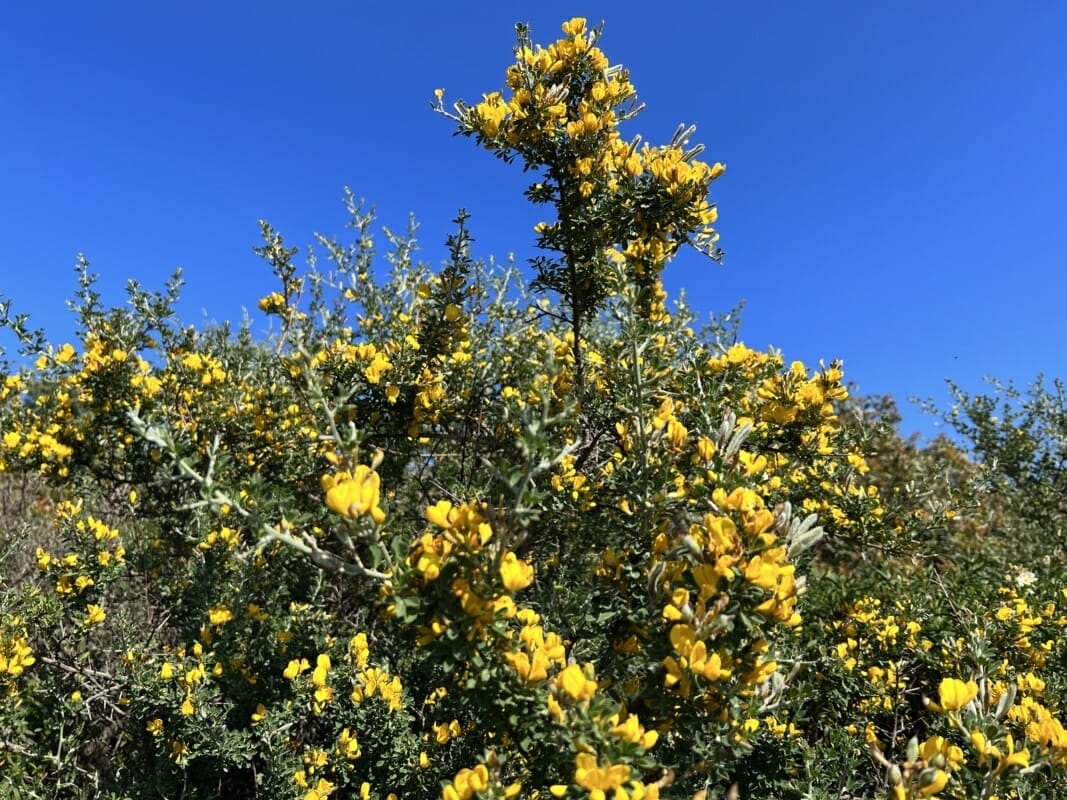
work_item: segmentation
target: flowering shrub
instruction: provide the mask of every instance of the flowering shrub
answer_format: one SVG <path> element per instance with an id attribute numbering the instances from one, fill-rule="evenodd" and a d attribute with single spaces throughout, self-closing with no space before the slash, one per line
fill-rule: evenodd
<path id="1" fill-rule="evenodd" d="M 1022 503 L 989 520 L 983 509 L 1016 488 L 944 441 L 931 452 L 898 440 L 887 409 L 879 416 L 848 393 L 840 363 L 810 367 L 744 346 L 720 323 L 699 330 L 683 302 L 669 308 L 658 275 L 685 243 L 718 257 L 708 188 L 724 168 L 699 161 L 685 128 L 662 148 L 622 139 L 619 126 L 641 110 L 628 75 L 598 49 L 599 31 L 574 18 L 554 45 L 537 47 L 523 28 L 504 88 L 475 105 L 435 106 L 479 145 L 538 174 L 527 196 L 555 213 L 536 229 L 542 250 L 528 291 L 517 273 L 476 259 L 463 213 L 437 273 L 412 260 L 413 237 L 389 234 L 388 275 L 377 271 L 372 217 L 349 195 L 351 242 L 318 239 L 330 268 L 298 267 L 280 235 L 264 222 L 260 252 L 280 284 L 257 305 L 277 326 L 267 342 L 244 329 L 186 327 L 173 314 L 181 278 L 154 293 L 131 283 L 126 307 L 105 308 L 84 260 L 79 266 L 78 341 L 54 344 L 0 307 L 2 322 L 21 339 L 27 367 L 6 366 L 0 392 L 0 473 L 37 482 L 33 506 L 14 510 L 3 532 L 5 591 L 0 597 L 0 762 L 6 782 L 31 796 L 383 798 L 1007 797 L 1062 792 L 1067 737 L 1061 723 L 1064 571 L 1002 561 L 1004 548 L 986 543 L 1022 517 Z M 976 563 L 1001 582 L 993 592 L 969 570 Z"/>

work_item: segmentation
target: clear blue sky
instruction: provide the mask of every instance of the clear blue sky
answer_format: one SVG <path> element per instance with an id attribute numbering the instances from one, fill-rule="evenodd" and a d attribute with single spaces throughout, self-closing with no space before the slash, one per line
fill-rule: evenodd
<path id="1" fill-rule="evenodd" d="M 705 315 L 747 301 L 741 334 L 747 343 L 813 364 L 838 357 L 864 393 L 890 393 L 902 401 L 906 429 L 934 430 L 905 397 L 946 399 L 945 377 L 979 390 L 983 374 L 1029 383 L 1039 372 L 1067 377 L 1067 277 L 1067 5 L 1049 0 L 1020 3 L 986 2 L 416 3 L 298 2 L 42 2 L 10 4 L 0 28 L 0 246 L 0 291 L 61 342 L 73 329 L 63 301 L 73 294 L 75 254 L 86 252 L 111 303 L 121 303 L 127 277 L 157 288 L 176 266 L 183 266 L 188 283 L 181 311 L 188 322 L 239 320 L 261 295 L 274 288 L 268 271 L 250 251 L 258 243 L 257 218 L 269 219 L 293 245 L 344 232 L 343 186 L 377 206 L 382 224 L 402 230 L 411 211 L 421 223 L 422 259 L 438 265 L 455 210 L 469 208 L 478 255 L 530 255 L 536 215 L 520 196 L 528 177 L 453 135 L 449 123 L 428 110 L 435 87 L 470 100 L 500 86 L 519 20 L 531 23 L 535 41 L 553 41 L 563 20 L 579 15 L 607 23 L 601 45 L 612 62 L 625 64 L 648 110 L 627 131 L 661 143 L 681 121 L 695 123 L 708 159 L 726 162 L 727 174 L 715 184 L 726 266 L 687 254 L 667 268 L 667 285 Z"/>

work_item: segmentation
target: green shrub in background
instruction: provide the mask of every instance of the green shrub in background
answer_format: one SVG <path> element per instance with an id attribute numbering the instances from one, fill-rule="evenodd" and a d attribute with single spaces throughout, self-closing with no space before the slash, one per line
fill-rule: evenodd
<path id="1" fill-rule="evenodd" d="M 414 235 L 388 234 L 388 275 L 377 272 L 372 218 L 349 196 L 351 241 L 319 239 L 317 256 L 302 270 L 278 233 L 264 223 L 262 254 L 280 282 L 258 305 L 279 324 L 268 343 L 244 329 L 186 327 L 173 314 L 180 278 L 157 294 L 131 283 L 125 307 L 105 308 L 83 261 L 77 303 L 79 341 L 54 345 L 2 309 L 33 368 L 6 370 L 0 398 L 0 478 L 40 481 L 32 504 L 9 511 L 3 532 L 5 591 L 0 597 L 0 772 L 5 797 L 587 798 L 1048 797 L 1064 792 L 1063 661 L 1062 475 L 1065 434 L 1062 394 L 1004 395 L 1009 414 L 994 417 L 995 400 L 959 396 L 958 430 L 976 449 L 901 440 L 889 401 L 850 398 L 838 363 L 816 369 L 735 343 L 735 330 L 718 322 L 700 330 L 682 302 L 668 308 L 658 274 L 683 243 L 718 257 L 709 187 L 723 166 L 701 162 L 685 128 L 661 148 L 622 139 L 618 126 L 641 110 L 626 71 L 609 64 L 583 19 L 570 20 L 554 45 L 536 47 L 522 28 L 504 91 L 439 111 L 491 152 L 536 174 L 527 198 L 546 207 L 530 295 L 516 271 L 474 259 L 463 213 L 439 271 L 413 261 Z"/>

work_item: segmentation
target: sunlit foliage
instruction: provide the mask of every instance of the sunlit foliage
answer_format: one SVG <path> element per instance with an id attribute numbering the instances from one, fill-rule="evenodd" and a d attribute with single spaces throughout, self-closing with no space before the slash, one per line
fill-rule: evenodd
<path id="1" fill-rule="evenodd" d="M 1062 724 L 1066 575 L 1060 561 L 1064 446 L 1062 393 L 1008 394 L 1003 417 L 994 400 L 962 396 L 950 416 L 973 449 L 945 438 L 926 448 L 899 438 L 890 402 L 851 397 L 839 362 L 811 366 L 746 347 L 726 323 L 701 326 L 682 300 L 669 303 L 658 276 L 684 244 L 718 257 L 709 188 L 724 167 L 699 160 L 687 127 L 662 147 L 622 137 L 621 127 L 641 109 L 628 73 L 599 50 L 600 30 L 572 18 L 556 43 L 538 47 L 523 27 L 502 88 L 475 104 L 435 105 L 466 137 L 537 174 L 526 196 L 553 212 L 538 228 L 532 277 L 475 257 L 467 216 L 460 213 L 439 270 L 414 261 L 414 232 L 391 234 L 379 259 L 372 216 L 349 194 L 349 240 L 320 239 L 306 266 L 266 222 L 258 250 L 279 282 L 257 305 L 273 331 L 186 326 L 173 314 L 181 277 L 157 294 L 131 282 L 124 307 L 104 306 L 86 262 L 79 263 L 76 341 L 53 343 L 2 304 L 0 322 L 21 341 L 22 362 L 5 363 L 0 391 L 0 469 L 8 497 L 34 498 L 5 511 L 0 629 L 0 769 L 7 797 L 542 798 L 1051 797 L 1066 790 L 1067 734 Z"/>

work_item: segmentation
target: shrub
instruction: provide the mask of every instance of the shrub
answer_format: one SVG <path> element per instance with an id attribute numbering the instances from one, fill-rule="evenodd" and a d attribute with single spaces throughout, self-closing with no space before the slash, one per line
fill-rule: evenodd
<path id="1" fill-rule="evenodd" d="M 459 215 L 439 271 L 413 261 L 414 237 L 389 234 L 388 275 L 377 272 L 372 216 L 349 194 L 351 241 L 317 240 L 329 270 L 297 266 L 281 235 L 264 222 L 260 252 L 280 282 L 257 306 L 279 326 L 268 342 L 243 329 L 185 327 L 173 313 L 181 277 L 154 293 L 131 282 L 125 307 L 103 307 L 86 262 L 79 263 L 78 342 L 54 345 L 2 309 L 33 368 L 8 368 L 0 396 L 0 471 L 44 483 L 30 519 L 7 526 L 0 616 L 1 758 L 9 796 L 130 797 L 671 797 L 992 797 L 994 792 L 1059 791 L 1067 736 L 1059 722 L 1063 574 L 1008 573 L 980 506 L 1006 489 L 947 441 L 925 450 L 899 440 L 886 406 L 850 400 L 839 363 L 814 369 L 734 342 L 733 332 L 717 322 L 700 329 L 682 301 L 668 307 L 658 274 L 684 243 L 719 258 L 708 189 L 723 167 L 702 163 L 685 127 L 662 148 L 622 140 L 618 126 L 640 110 L 626 71 L 610 65 L 583 19 L 572 19 L 558 42 L 540 49 L 522 28 L 505 91 L 439 111 L 484 148 L 537 174 L 526 196 L 555 214 L 536 229 L 541 249 L 529 291 L 517 272 L 475 259 L 465 213 Z M 1004 581 L 995 596 L 966 570 L 979 551 Z"/>

